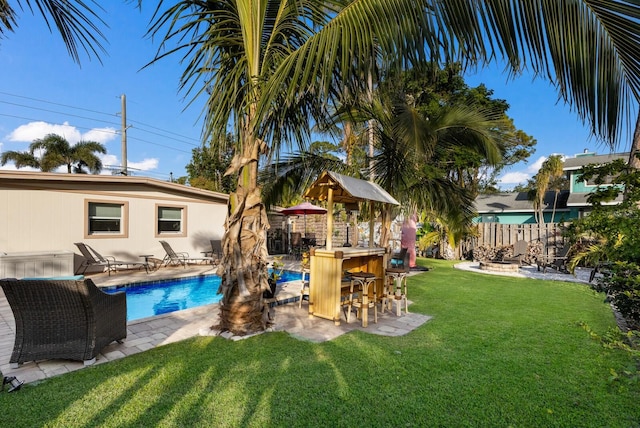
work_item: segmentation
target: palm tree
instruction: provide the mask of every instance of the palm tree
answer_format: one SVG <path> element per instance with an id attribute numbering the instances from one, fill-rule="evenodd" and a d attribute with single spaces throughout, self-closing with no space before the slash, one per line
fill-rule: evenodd
<path id="1" fill-rule="evenodd" d="M 590 125 L 593 133 L 614 147 L 626 114 L 640 96 L 640 4 L 621 0 L 532 0 L 528 2 L 460 0 L 297 0 L 214 1 L 182 0 L 162 12 L 164 1 L 159 3 L 151 34 L 162 32 L 167 25 L 163 47 L 169 47 L 165 55 L 181 52 L 186 65 L 181 86 L 194 98 L 208 93 L 203 141 L 214 134 L 224 134 L 231 121 L 240 140 L 229 174 L 237 174 L 239 187 L 230 199 L 223 292 L 223 326 L 240 332 L 256 329 L 262 288 L 267 289 L 264 264 L 266 216 L 260 200 L 257 182 L 258 163 L 261 153 L 277 153 L 281 143 L 308 140 L 308 116 L 317 118 L 346 85 L 361 90 L 370 65 L 376 62 L 421 60 L 427 57 L 435 62 L 460 58 L 471 64 L 485 64 L 497 57 L 506 61 L 512 74 L 526 68 L 556 84 L 561 98 L 575 108 L 580 117 Z M 102 36 L 91 19 L 100 19 L 81 1 L 33 0 L 40 10 L 50 12 L 73 58 L 77 60 L 76 42 L 90 53 L 101 47 L 95 35 Z M 0 1 L 0 35 L 15 26 L 15 10 L 5 1 Z M 228 315 L 246 310 L 247 315 L 231 323 Z"/>
<path id="2" fill-rule="evenodd" d="M 365 80 L 371 65 L 425 59 L 440 61 L 461 56 L 470 63 L 485 63 L 497 56 L 505 58 L 514 74 L 526 67 L 556 83 L 560 94 L 592 128 L 593 133 L 612 143 L 617 138 L 624 115 L 640 92 L 640 5 L 600 0 L 539 0 L 530 2 L 454 0 L 443 2 L 430 0 L 367 0 L 339 1 L 299 0 L 213 1 L 181 0 L 163 11 L 161 2 L 149 33 L 165 35 L 159 58 L 179 52 L 186 64 L 180 86 L 192 97 L 207 96 L 204 137 L 213 141 L 232 124 L 239 141 L 231 168 L 226 172 L 238 176 L 237 191 L 230 196 L 224 248 L 221 321 L 221 328 L 240 333 L 260 329 L 261 290 L 266 289 L 265 247 L 266 214 L 260 198 L 257 175 L 260 156 L 277 154 L 281 145 L 308 141 L 310 118 L 319 120 L 329 105 L 336 102 L 349 86 L 349 94 L 367 90 Z"/>
<path id="3" fill-rule="evenodd" d="M 457 218 L 470 225 L 472 215 L 464 215 L 465 208 L 471 205 L 471 195 L 443 171 L 435 171 L 428 165 L 434 165 L 437 152 L 463 147 L 494 164 L 501 159 L 497 138 L 501 135 L 496 131 L 503 128 L 504 122 L 501 116 L 485 110 L 471 106 L 441 107 L 427 118 L 413 106 L 408 104 L 402 88 L 393 89 L 388 86 L 378 88 L 372 101 L 349 108 L 346 117 L 363 124 L 373 121 L 376 154 L 373 160 L 373 173 L 376 182 L 406 205 L 416 206 L 420 210 L 434 211 L 450 219 Z M 392 206 L 384 206 L 382 210 L 382 223 L 380 245 L 386 247 L 390 238 L 390 226 L 392 218 Z M 369 138 L 368 129 L 362 128 L 359 138 L 362 146 Z"/>
<path id="4" fill-rule="evenodd" d="M 379 6 L 374 12 L 369 2 L 323 1 L 302 0 L 222 1 L 206 2 L 183 0 L 158 15 L 151 32 L 158 33 L 166 24 L 165 47 L 177 40 L 178 46 L 159 57 L 185 49 L 188 59 L 181 86 L 195 95 L 208 93 L 204 132 L 212 141 L 232 123 L 239 143 L 228 173 L 238 176 L 237 190 L 230 195 L 226 232 L 223 241 L 224 255 L 219 272 L 222 276 L 221 329 L 242 334 L 262 328 L 261 301 L 262 291 L 267 289 L 266 244 L 267 217 L 258 186 L 258 166 L 261 155 L 277 154 L 281 145 L 309 142 L 309 117 L 320 120 L 332 99 L 339 98 L 342 83 L 358 86 L 362 82 L 347 77 L 363 75 L 375 57 L 387 51 L 403 56 L 416 51 L 420 40 L 415 21 L 426 25 L 424 7 L 408 0 L 376 1 Z M 354 44 L 348 48 L 339 38 L 342 32 L 361 35 L 352 39 Z M 392 22 L 381 17 L 395 15 L 399 18 Z M 371 49 L 377 45 L 381 46 L 380 50 Z"/>
<path id="5" fill-rule="evenodd" d="M 554 192 L 554 200 L 551 221 L 553 224 L 554 220 L 558 195 L 560 191 L 565 185 L 566 180 L 564 179 L 563 162 L 559 155 L 552 155 L 543 162 L 539 171 L 534 178 L 535 187 L 533 191 L 530 195 L 533 196 L 533 202 L 538 224 L 542 225 L 545 223 L 544 216 L 544 202 L 547 191 L 551 188 Z"/>
<path id="6" fill-rule="evenodd" d="M 81 141 L 72 146 L 69 143 L 65 138 L 55 134 L 48 134 L 42 139 L 36 139 L 30 144 L 28 152 L 21 152 L 11 151 L 3 153 L 0 162 L 3 166 L 9 161 L 13 161 L 16 167 L 21 168 L 26 166 L 38 168 L 45 172 L 51 172 L 61 166 L 67 166 L 67 173 L 86 173 L 85 167 L 92 173 L 97 174 L 102 170 L 102 163 L 95 153 L 107 154 L 106 148 L 101 143 L 90 141 Z M 42 156 L 38 158 L 35 153 L 42 150 Z"/>
<path id="7" fill-rule="evenodd" d="M 0 163 L 3 167 L 7 162 L 12 161 L 16 167 L 19 169 L 24 167 L 28 167 L 40 169 L 41 167 L 40 160 L 36 157 L 34 153 L 30 152 L 6 151 L 8 152 L 4 152 L 0 158 Z"/>
<path id="8" fill-rule="evenodd" d="M 566 180 L 564 176 L 563 163 L 562 158 L 558 155 L 552 155 L 544 162 L 543 166 L 548 172 L 548 188 L 554 192 L 554 201 L 551 219 L 551 223 L 554 223 L 555 215 L 557 204 L 558 196 L 561 190 L 566 187 Z"/>

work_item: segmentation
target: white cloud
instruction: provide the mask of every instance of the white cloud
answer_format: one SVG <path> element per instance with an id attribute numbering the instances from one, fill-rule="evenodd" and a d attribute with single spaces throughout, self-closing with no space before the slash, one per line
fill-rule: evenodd
<path id="1" fill-rule="evenodd" d="M 139 173 L 139 171 L 147 171 L 157 169 L 160 161 L 156 158 L 149 158 L 143 160 L 139 162 L 132 162 L 130 159 L 127 164 L 127 167 L 131 169 L 134 174 Z M 100 158 L 105 168 L 103 170 L 100 174 L 107 175 L 111 175 L 113 168 L 119 168 L 121 164 L 119 157 L 111 154 L 107 154 L 105 155 L 100 155 Z"/>
<path id="2" fill-rule="evenodd" d="M 147 171 L 157 169 L 159 162 L 160 161 L 156 158 L 149 158 L 143 160 L 139 162 L 134 162 L 128 161 L 128 167 L 137 169 L 143 171 Z"/>
<path id="3" fill-rule="evenodd" d="M 112 168 L 121 165 L 118 157 L 114 155 L 108 154 L 103 155 L 98 155 L 103 163 L 103 169 L 100 174 L 103 175 L 112 175 Z"/>
<path id="4" fill-rule="evenodd" d="M 108 128 L 95 128 L 83 134 L 82 135 L 82 141 L 92 141 L 101 143 L 105 144 L 115 139 L 119 135 L 115 129 L 106 127 Z"/>
<path id="5" fill-rule="evenodd" d="M 113 128 L 94 128 L 83 134 L 75 127 L 66 122 L 62 124 L 53 124 L 41 121 L 37 121 L 20 126 L 7 135 L 6 140 L 13 142 L 26 142 L 31 143 L 33 140 L 42 138 L 49 134 L 56 134 L 62 136 L 72 145 L 80 141 L 96 141 L 104 144 L 117 138 L 117 131 Z"/>
<path id="6" fill-rule="evenodd" d="M 81 139 L 81 134 L 75 127 L 71 126 L 66 122 L 61 125 L 47 123 L 42 121 L 38 121 L 19 126 L 7 136 L 7 141 L 18 142 L 32 142 L 33 140 L 42 138 L 48 134 L 54 133 L 62 136 L 70 142 L 70 144 L 74 144 Z"/>
<path id="7" fill-rule="evenodd" d="M 520 172 L 516 171 L 507 173 L 498 179 L 500 184 L 517 184 L 524 183 L 532 176 L 525 172 Z"/>
<path id="8" fill-rule="evenodd" d="M 537 174 L 545 160 L 548 158 L 544 156 L 541 156 L 534 162 L 527 167 L 527 172 L 532 174 L 533 175 Z"/>

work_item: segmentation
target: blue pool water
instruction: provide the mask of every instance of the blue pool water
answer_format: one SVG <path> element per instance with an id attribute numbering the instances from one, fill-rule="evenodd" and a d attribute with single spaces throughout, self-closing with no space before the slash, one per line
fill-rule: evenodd
<path id="1" fill-rule="evenodd" d="M 216 303 L 220 301 L 221 295 L 216 294 L 220 284 L 221 278 L 215 275 L 201 276 L 119 286 L 102 288 L 105 292 L 110 293 L 125 291 L 127 303 L 127 320 L 131 321 L 143 318 Z M 301 273 L 293 271 L 283 271 L 278 283 L 301 280 Z"/>

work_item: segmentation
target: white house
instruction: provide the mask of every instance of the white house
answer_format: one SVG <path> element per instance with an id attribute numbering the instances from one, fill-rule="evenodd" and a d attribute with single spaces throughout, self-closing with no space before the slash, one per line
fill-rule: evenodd
<path id="1" fill-rule="evenodd" d="M 77 269 L 83 260 L 74 242 L 85 242 L 103 255 L 113 255 L 119 260 L 142 261 L 141 255 L 151 255 L 162 260 L 165 254 L 159 240 L 167 240 L 176 252 L 188 252 L 193 258 L 202 256 L 201 252 L 211 250 L 210 240 L 221 239 L 224 229 L 228 195 L 144 177 L 7 171 L 0 171 L 0 257 L 23 253 L 35 253 L 32 257 L 64 257 L 73 253 L 73 270 Z M 66 272 L 50 272 L 57 275 Z"/>

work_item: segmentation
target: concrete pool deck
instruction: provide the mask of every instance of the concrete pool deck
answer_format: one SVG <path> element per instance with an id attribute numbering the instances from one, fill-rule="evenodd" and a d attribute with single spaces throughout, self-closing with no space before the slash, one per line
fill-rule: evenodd
<path id="1" fill-rule="evenodd" d="M 315 342 L 321 342 L 333 339 L 352 330 L 359 330 L 374 334 L 389 336 L 398 336 L 406 334 L 428 321 L 431 317 L 420 314 L 408 313 L 399 317 L 387 311 L 383 314 L 378 313 L 378 324 L 370 323 L 366 329 L 354 318 L 348 325 L 344 320 L 336 327 L 332 321 L 309 316 L 307 303 L 303 303 L 302 308 L 298 308 L 297 300 L 300 296 L 300 281 L 293 281 L 282 285 L 277 295 L 278 305 L 274 309 L 275 314 L 274 325 L 269 331 L 285 331 L 297 339 Z M 113 343 L 104 348 L 96 359 L 96 364 L 101 364 L 164 345 L 197 336 L 216 334 L 210 327 L 218 322 L 218 304 L 204 306 L 137 320 L 128 323 L 127 328 L 128 335 L 122 344 Z M 15 376 L 21 381 L 30 383 L 84 368 L 83 362 L 63 360 L 48 360 L 24 363 L 16 369 L 10 367 L 9 361 L 13 348 L 15 333 L 15 324 L 12 311 L 0 287 L 0 369 L 5 376 Z M 106 274 L 88 275 L 99 287 L 200 275 L 214 274 L 214 268 L 209 265 L 191 265 L 186 268 L 180 267 L 167 267 L 148 273 L 138 270 L 119 272 L 110 276 Z M 284 260 L 284 270 L 299 270 L 299 262 Z"/>

